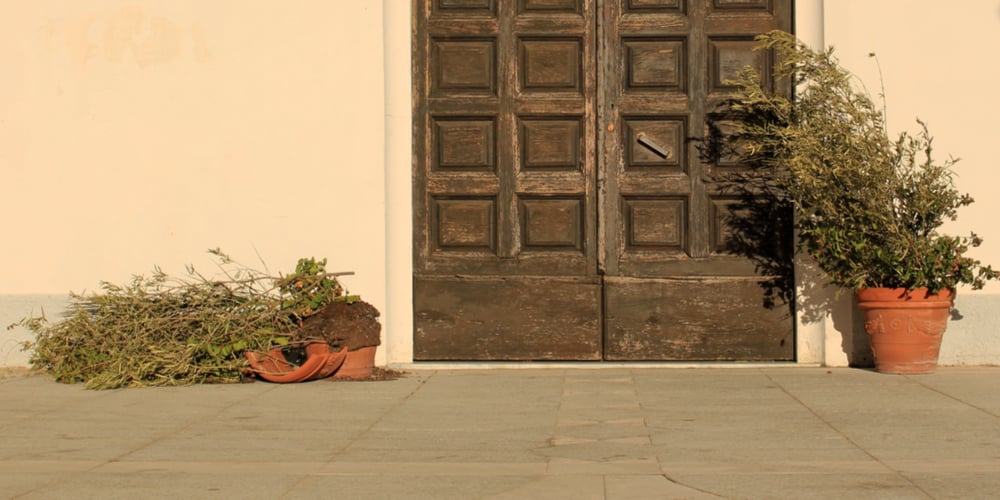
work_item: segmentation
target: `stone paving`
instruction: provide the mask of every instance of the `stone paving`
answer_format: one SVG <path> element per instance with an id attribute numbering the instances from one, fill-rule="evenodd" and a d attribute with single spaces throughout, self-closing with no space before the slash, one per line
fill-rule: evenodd
<path id="1" fill-rule="evenodd" d="M 608 368 L 588 367 L 452 370 L 417 366 L 400 380 L 373 382 L 315 382 L 285 385 L 263 383 L 96 391 L 59 384 L 40 376 L 11 376 L 0 380 L 0 498 L 340 498 L 459 499 L 882 498 L 996 498 L 1000 489 L 1000 368 L 941 368 L 937 374 L 920 376 L 881 375 L 866 370 L 759 366 L 735 368 Z"/>

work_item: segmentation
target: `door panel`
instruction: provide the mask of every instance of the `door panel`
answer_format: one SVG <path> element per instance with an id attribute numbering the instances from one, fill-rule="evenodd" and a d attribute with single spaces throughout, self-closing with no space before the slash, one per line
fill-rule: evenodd
<path id="1" fill-rule="evenodd" d="M 652 1 L 625 0 L 605 2 L 599 34 L 606 46 L 607 70 L 599 76 L 600 102 L 598 139 L 602 156 L 599 168 L 605 173 L 606 184 L 599 207 L 606 211 L 605 346 L 606 360 L 727 360 L 794 359 L 790 308 L 768 309 L 763 306 L 771 279 L 757 275 L 753 261 L 726 252 L 728 207 L 734 202 L 709 182 L 710 171 L 691 137 L 701 136 L 706 127 L 706 114 L 730 89 L 725 82 L 748 64 L 763 72 L 771 68 L 766 53 L 753 51 L 755 34 L 774 29 L 789 29 L 788 2 L 768 1 Z"/>
<path id="2" fill-rule="evenodd" d="M 510 279 L 487 277 L 442 277 L 422 277 L 415 281 L 414 293 L 419 305 L 416 335 L 420 342 L 415 342 L 414 359 L 429 360 L 601 360 L 601 285 L 593 279 L 553 277 L 519 277 Z"/>
<path id="3" fill-rule="evenodd" d="M 600 359 L 602 348 L 600 286 L 597 271 L 594 128 L 596 111 L 594 3 L 581 0 L 417 0 L 415 12 L 415 146 L 415 359 Z"/>
<path id="4" fill-rule="evenodd" d="M 605 280 L 607 303 L 607 336 L 605 358 L 609 360 L 715 361 L 762 361 L 788 359 L 788 349 L 795 344 L 787 317 L 780 313 L 762 314 L 760 288 L 755 280 L 740 280 L 725 278 L 691 280 L 687 279 L 616 278 L 610 277 Z"/>
<path id="5" fill-rule="evenodd" d="M 636 359 L 730 360 L 793 359 L 794 347 L 790 309 L 764 308 L 769 277 L 756 275 L 755 263 L 727 252 L 727 219 L 736 200 L 714 187 L 694 141 L 706 128 L 706 112 L 730 90 L 725 81 L 748 64 L 764 71 L 771 65 L 767 53 L 751 51 L 756 33 L 790 26 L 790 0 L 414 0 L 414 234 L 415 360 Z"/>

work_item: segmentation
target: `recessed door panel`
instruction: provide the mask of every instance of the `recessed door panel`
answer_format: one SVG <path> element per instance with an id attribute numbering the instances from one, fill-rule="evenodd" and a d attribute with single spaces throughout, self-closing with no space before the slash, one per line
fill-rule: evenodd
<path id="1" fill-rule="evenodd" d="M 704 134 L 708 112 L 731 88 L 728 81 L 747 65 L 762 71 L 769 85 L 770 54 L 754 50 L 754 35 L 773 29 L 790 29 L 790 0 L 416 0 L 414 14 L 414 235 L 415 359 L 424 360 L 789 360 L 794 354 L 791 306 L 768 307 L 777 278 L 764 275 L 754 261 L 732 253 L 730 225 L 741 201 L 711 183 L 711 168 L 740 169 L 734 162 L 711 167 L 702 159 L 696 139 Z"/>

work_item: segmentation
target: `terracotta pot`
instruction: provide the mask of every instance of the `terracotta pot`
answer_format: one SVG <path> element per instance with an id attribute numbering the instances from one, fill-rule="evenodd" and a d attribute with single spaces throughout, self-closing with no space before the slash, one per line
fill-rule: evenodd
<path id="1" fill-rule="evenodd" d="M 376 346 L 371 346 L 358 349 L 354 351 L 349 351 L 343 364 L 334 374 L 334 379 L 366 379 L 371 377 L 372 372 L 374 365 L 374 358 L 376 350 Z"/>
<path id="2" fill-rule="evenodd" d="M 865 328 L 870 337 L 877 371 L 882 373 L 911 374 L 933 373 L 936 368 L 942 337 L 945 330 L 955 295 L 954 290 L 942 290 L 935 294 L 928 294 L 924 288 L 909 291 L 899 288 L 868 288 L 856 293 L 858 304 L 865 314 Z"/>
<path id="3" fill-rule="evenodd" d="M 309 380 L 324 378 L 331 376 L 334 373 L 341 367 L 347 358 L 348 351 L 346 346 L 339 351 L 335 352 L 328 352 L 326 355 L 326 361 L 322 368 L 309 378 Z"/>
<path id="4" fill-rule="evenodd" d="M 300 382 L 329 376 L 340 368 L 348 356 L 346 347 L 337 352 L 331 353 L 329 349 L 329 345 L 324 342 L 316 342 L 305 345 L 306 361 L 299 366 L 289 363 L 279 347 L 266 352 L 256 352 L 248 351 L 244 353 L 250 362 L 253 372 L 262 379 L 272 382 L 281 383 Z"/>

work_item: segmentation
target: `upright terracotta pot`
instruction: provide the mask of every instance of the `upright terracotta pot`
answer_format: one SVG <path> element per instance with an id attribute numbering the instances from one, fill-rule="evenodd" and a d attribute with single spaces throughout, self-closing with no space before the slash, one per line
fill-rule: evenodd
<path id="1" fill-rule="evenodd" d="M 954 290 L 942 290 L 934 294 L 928 294 L 925 288 L 908 291 L 901 288 L 867 288 L 856 293 L 858 304 L 865 314 L 865 328 L 870 337 L 877 371 L 884 373 L 907 374 L 933 373 L 936 368 L 942 337 L 945 330 L 955 295 Z"/>
<path id="2" fill-rule="evenodd" d="M 334 379 L 342 379 L 363 380 L 371 377 L 374 366 L 374 359 L 377 347 L 375 345 L 358 349 L 353 351 L 349 351 L 343 364 L 334 374 Z"/>

